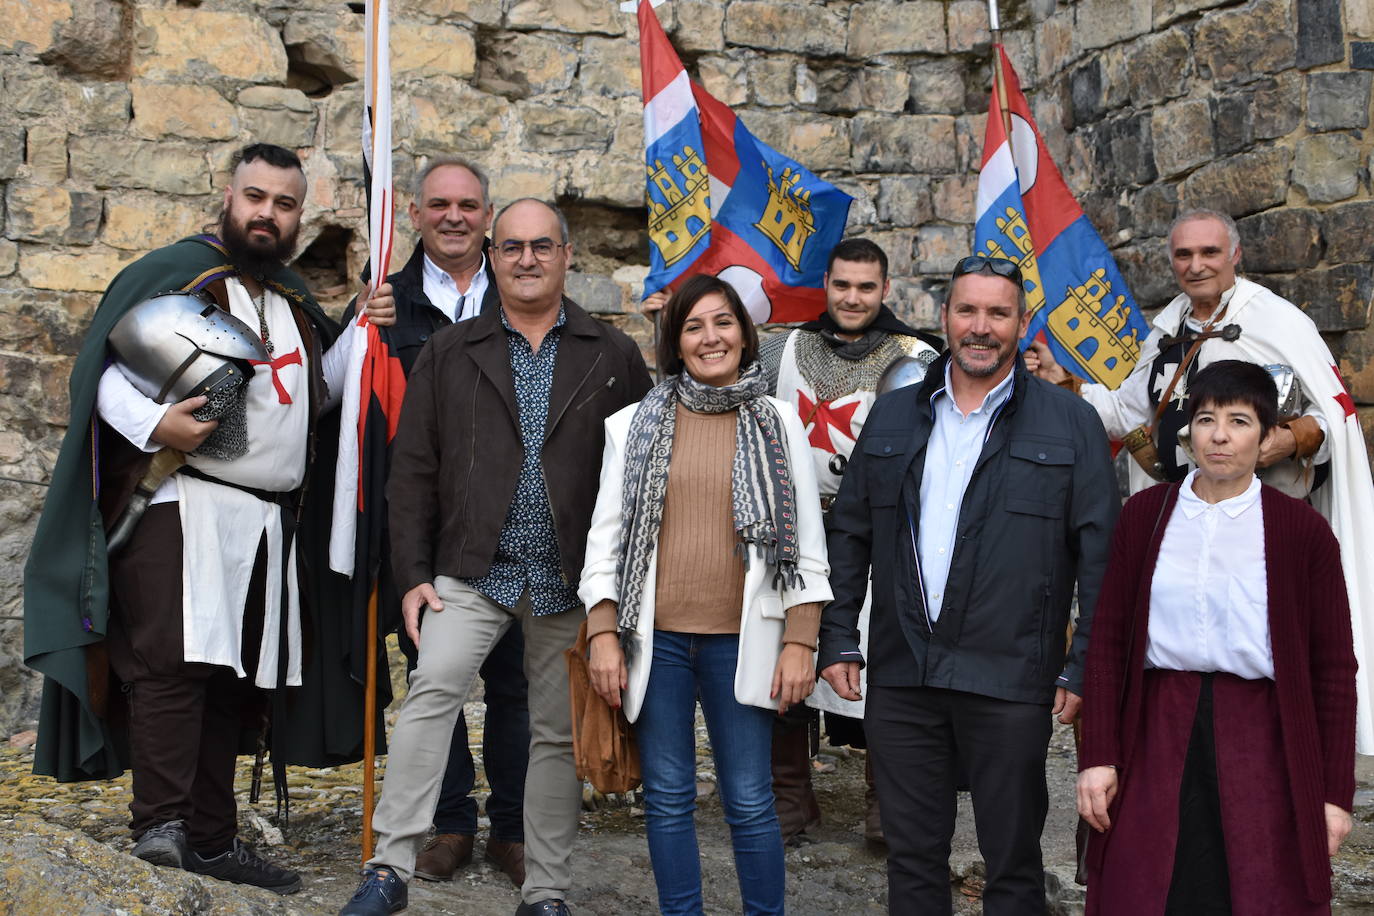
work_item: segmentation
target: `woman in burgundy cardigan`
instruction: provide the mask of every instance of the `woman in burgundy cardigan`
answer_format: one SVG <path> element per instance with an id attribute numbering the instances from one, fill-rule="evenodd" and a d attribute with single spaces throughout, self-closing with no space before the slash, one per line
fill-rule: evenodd
<path id="1" fill-rule="evenodd" d="M 1330 861 L 1350 828 L 1354 786 L 1355 662 L 1346 592 L 1337 542 L 1323 518 L 1307 505 L 1259 483 L 1254 474 L 1265 437 L 1277 422 L 1276 390 L 1266 370 L 1253 364 L 1223 360 L 1198 372 L 1189 390 L 1189 434 L 1197 468 L 1181 484 L 1156 486 L 1128 500 L 1117 526 L 1088 654 L 1077 809 L 1095 830 L 1089 845 L 1087 914 L 1227 913 L 1292 915 L 1330 913 Z"/>

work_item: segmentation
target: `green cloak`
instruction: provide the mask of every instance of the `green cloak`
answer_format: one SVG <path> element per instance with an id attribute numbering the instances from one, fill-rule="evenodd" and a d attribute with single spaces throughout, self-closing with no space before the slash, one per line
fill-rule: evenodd
<path id="1" fill-rule="evenodd" d="M 123 774 L 128 756 L 121 736 L 106 715 L 109 679 L 103 677 L 103 644 L 109 617 L 109 591 L 104 518 L 100 510 L 102 455 L 95 406 L 99 379 L 108 364 L 107 337 L 114 325 L 130 308 L 156 293 L 181 289 L 205 289 L 237 273 L 216 239 L 200 235 L 154 251 L 123 269 L 110 284 L 97 308 L 70 378 L 70 422 L 57 460 L 24 573 L 25 663 L 45 675 L 34 771 L 64 781 L 113 778 Z M 297 275 L 284 267 L 266 281 L 304 313 L 326 348 L 338 334 L 337 326 L 320 308 Z"/>

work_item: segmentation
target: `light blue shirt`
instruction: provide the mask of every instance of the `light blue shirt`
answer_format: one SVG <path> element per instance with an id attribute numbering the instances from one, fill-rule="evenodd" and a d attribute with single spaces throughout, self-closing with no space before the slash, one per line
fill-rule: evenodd
<path id="1" fill-rule="evenodd" d="M 931 625 L 939 618 L 943 603 L 957 531 L 959 512 L 965 492 L 994 420 L 1012 393 L 1014 371 L 988 393 L 979 407 L 965 415 L 959 409 L 951 393 L 951 373 L 946 363 L 944 385 L 930 397 L 933 426 L 927 445 L 920 490 L 921 516 L 914 536 L 923 591 Z"/>

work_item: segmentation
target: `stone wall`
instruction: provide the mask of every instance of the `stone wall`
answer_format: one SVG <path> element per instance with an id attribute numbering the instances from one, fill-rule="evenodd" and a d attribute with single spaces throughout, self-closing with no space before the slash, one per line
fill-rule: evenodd
<path id="1" fill-rule="evenodd" d="M 362 5 L 328 0 L 3 0 L 6 25 L 0 38 L 0 412 L 0 617 L 19 614 L 19 572 L 65 424 L 68 369 L 101 291 L 120 266 L 215 219 L 229 157 L 250 138 L 299 149 L 311 182 L 299 265 L 331 306 L 345 302 L 366 255 L 359 135 Z M 1249 270 L 1307 308 L 1328 335 L 1360 404 L 1374 404 L 1374 337 L 1366 329 L 1374 284 L 1369 111 L 1374 59 L 1374 11 L 1366 0 L 1001 0 L 1006 42 L 1057 161 L 1147 308 L 1161 305 L 1172 294 L 1161 235 L 1180 204 L 1211 204 L 1240 216 Z M 850 229 L 874 237 L 891 255 L 898 310 L 922 326 L 933 326 L 949 268 L 970 246 L 974 195 L 990 78 L 985 0 L 672 0 L 658 12 L 688 67 L 764 141 L 799 159 L 855 196 Z M 634 19 L 609 0 L 392 0 L 397 185 L 405 187 L 423 157 L 456 152 L 488 166 L 497 203 L 523 194 L 557 198 L 568 212 L 578 248 L 573 295 L 647 342 L 647 326 L 633 308 L 647 266 L 637 43 Z M 3 658 L 19 654 L 17 623 L 0 619 L 0 726 L 32 707 Z M 397 251 L 406 254 L 413 239 L 403 217 Z"/>

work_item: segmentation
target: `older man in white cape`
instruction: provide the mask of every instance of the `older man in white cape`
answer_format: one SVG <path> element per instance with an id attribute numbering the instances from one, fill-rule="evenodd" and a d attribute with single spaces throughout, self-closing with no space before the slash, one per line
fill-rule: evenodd
<path id="1" fill-rule="evenodd" d="M 1027 365 L 1044 379 L 1075 387 L 1097 410 L 1109 435 L 1120 439 L 1144 424 L 1150 426 L 1165 479 L 1181 479 L 1192 463 L 1176 439 L 1189 379 L 1196 370 L 1218 360 L 1234 359 L 1290 368 L 1301 387 L 1300 414 L 1265 440 L 1261 453 L 1261 480 L 1295 497 L 1307 497 L 1330 523 L 1340 543 L 1351 607 L 1356 656 L 1359 660 L 1357 736 L 1358 753 L 1374 754 L 1374 575 L 1366 559 L 1374 543 L 1374 493 L 1367 450 L 1355 406 L 1329 350 L 1311 319 L 1298 307 L 1260 285 L 1235 274 L 1241 255 L 1238 233 L 1230 217 L 1214 211 L 1191 210 L 1176 218 L 1169 237 L 1172 266 L 1182 292 L 1155 316 L 1135 369 L 1115 391 L 1098 384 L 1077 385 L 1038 342 L 1027 353 Z M 1130 464 L 1132 493 L 1156 481 L 1136 462 Z"/>

